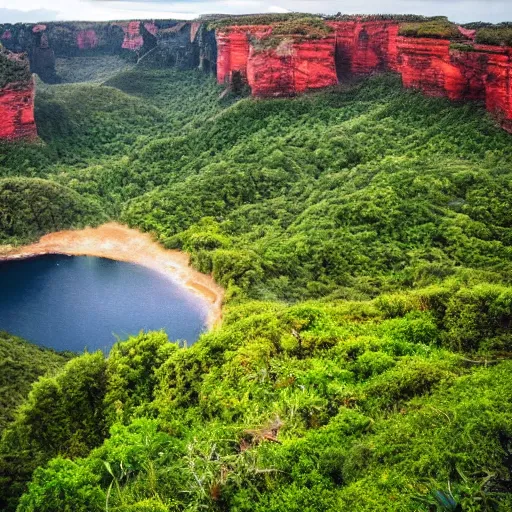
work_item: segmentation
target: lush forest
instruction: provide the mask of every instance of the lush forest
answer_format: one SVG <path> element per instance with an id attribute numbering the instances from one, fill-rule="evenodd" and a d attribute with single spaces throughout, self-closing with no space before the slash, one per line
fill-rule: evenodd
<path id="1" fill-rule="evenodd" d="M 33 345 L 21 339 L 0 331 L 0 435 L 5 427 L 14 419 L 15 410 L 28 396 L 32 383 L 45 374 L 54 374 L 71 358 L 72 354 L 57 353 L 52 350 Z"/>
<path id="2" fill-rule="evenodd" d="M 0 446 L 0 507 L 21 512 L 286 511 L 507 511 L 512 509 L 512 215 L 512 140 L 479 106 L 454 104 L 402 89 L 397 76 L 374 77 L 294 99 L 262 100 L 223 95 L 213 78 L 199 73 L 138 68 L 121 71 L 102 83 L 69 84 L 41 87 L 36 99 L 36 117 L 42 142 L 38 145 L 4 145 L 0 147 L 0 241 L 20 244 L 47 231 L 116 219 L 153 234 L 164 246 L 187 251 L 195 268 L 212 275 L 227 291 L 222 324 L 187 349 L 169 341 L 164 333 L 145 333 L 116 345 L 108 356 L 101 353 L 76 356 L 57 372 L 48 361 L 23 374 L 20 395 L 11 401 Z M 34 383 L 27 398 L 13 411 L 46 365 L 51 372 Z M 87 76 L 104 76 L 106 65 L 99 61 L 97 75 L 89 69 Z"/>

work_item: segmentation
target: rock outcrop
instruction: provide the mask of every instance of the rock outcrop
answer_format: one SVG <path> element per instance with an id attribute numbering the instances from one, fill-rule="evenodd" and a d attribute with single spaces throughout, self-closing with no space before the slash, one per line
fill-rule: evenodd
<path id="1" fill-rule="evenodd" d="M 256 33 L 267 34 L 269 27 L 236 26 L 216 31 L 217 53 L 217 80 L 219 84 L 225 84 L 232 83 L 234 78 L 241 77 L 246 80 L 250 45 L 249 42 L 249 36 Z"/>
<path id="2" fill-rule="evenodd" d="M 272 26 L 235 26 L 217 32 L 217 79 L 220 84 L 227 83 L 233 84 L 246 82 L 251 89 L 253 95 L 259 97 L 268 97 L 291 96 L 310 90 L 332 86 L 338 84 L 335 62 L 336 42 L 334 32 L 319 38 L 309 39 L 302 34 L 275 34 Z"/>
<path id="3" fill-rule="evenodd" d="M 487 110 L 490 112 L 500 121 L 503 128 L 512 133 L 512 48 L 492 47 L 480 47 L 479 50 L 487 53 L 487 74 L 485 82 L 485 94 Z"/>
<path id="4" fill-rule="evenodd" d="M 367 74 L 379 71 L 396 70 L 397 62 L 397 50 L 396 43 L 399 30 L 399 23 L 392 21 L 366 21 L 354 20 L 352 21 L 337 21 L 327 23 L 335 30 L 336 44 L 336 63 L 338 75 L 341 79 L 350 75 Z"/>
<path id="5" fill-rule="evenodd" d="M 134 51 L 140 49 L 144 45 L 144 41 L 143 37 L 141 33 L 141 25 L 140 21 L 131 21 L 127 22 L 119 22 L 114 25 L 121 27 L 124 33 L 124 38 L 121 47 L 125 49 Z"/>
<path id="6" fill-rule="evenodd" d="M 29 67 L 29 62 L 24 54 L 14 54 L 0 48 L 0 140 L 7 140 L 34 139 L 38 136 L 34 116 L 34 103 L 35 85 Z"/>
<path id="7" fill-rule="evenodd" d="M 450 41 L 444 40 L 400 37 L 397 42 L 398 52 L 398 70 L 401 74 L 404 86 L 408 88 L 417 88 L 431 96 L 444 96 L 454 100 L 459 100 L 463 98 L 465 89 L 465 76 L 460 67 L 451 62 L 450 55 Z"/>
<path id="8" fill-rule="evenodd" d="M 247 68 L 247 80 L 254 96 L 259 97 L 267 97 L 292 96 L 310 90 L 329 87 L 338 84 L 334 57 L 335 51 L 335 40 L 334 35 L 313 41 L 304 40 L 300 37 L 294 37 L 284 36 L 277 39 L 276 46 L 270 49 L 260 48 L 254 45 L 250 46 Z"/>
<path id="9" fill-rule="evenodd" d="M 497 119 L 505 129 L 512 132 L 512 48 L 479 45 L 453 46 L 449 40 L 419 39 L 399 37 L 397 41 L 398 53 L 398 70 L 401 74 L 404 86 L 418 89 L 431 96 L 444 96 L 456 101 L 475 100 L 485 101 L 487 110 Z"/>
<path id="10" fill-rule="evenodd" d="M 235 89 L 245 82 L 250 87 L 253 95 L 261 97 L 288 96 L 301 93 L 307 90 L 331 86 L 352 76 L 387 71 L 398 72 L 402 77 L 404 87 L 418 89 L 430 96 L 445 97 L 457 101 L 475 100 L 485 102 L 487 108 L 506 130 L 512 131 L 512 48 L 501 46 L 483 46 L 475 43 L 475 31 L 458 27 L 454 32 L 459 35 L 453 40 L 434 37 L 404 37 L 399 35 L 401 26 L 396 20 L 367 20 L 356 18 L 339 21 L 330 21 L 325 24 L 332 29 L 332 34 L 310 38 L 302 32 L 283 34 L 275 30 L 276 25 L 244 25 L 224 26 L 216 32 L 218 53 L 217 76 L 219 84 L 231 84 Z"/>

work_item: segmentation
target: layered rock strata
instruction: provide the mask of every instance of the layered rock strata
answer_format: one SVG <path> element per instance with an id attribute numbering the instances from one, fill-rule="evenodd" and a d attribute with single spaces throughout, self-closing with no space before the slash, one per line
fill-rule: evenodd
<path id="1" fill-rule="evenodd" d="M 35 84 L 29 69 L 29 64 L 27 59 L 24 55 L 11 53 L 0 48 L 0 140 L 29 140 L 37 138 L 37 133 L 34 115 L 34 106 Z"/>

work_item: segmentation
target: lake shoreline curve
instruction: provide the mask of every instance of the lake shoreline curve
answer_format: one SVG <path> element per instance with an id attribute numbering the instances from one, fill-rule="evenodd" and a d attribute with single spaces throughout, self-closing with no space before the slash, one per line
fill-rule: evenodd
<path id="1" fill-rule="evenodd" d="M 190 258 L 185 252 L 165 249 L 149 235 L 115 222 L 111 222 L 94 228 L 60 231 L 45 235 L 37 242 L 19 247 L 0 247 L 0 262 L 33 258 L 45 255 L 90 256 L 137 264 L 162 274 L 177 284 L 185 287 L 204 300 L 208 307 L 207 325 L 210 330 L 220 323 L 222 318 L 222 306 L 225 290 L 215 282 L 213 278 L 190 267 Z"/>

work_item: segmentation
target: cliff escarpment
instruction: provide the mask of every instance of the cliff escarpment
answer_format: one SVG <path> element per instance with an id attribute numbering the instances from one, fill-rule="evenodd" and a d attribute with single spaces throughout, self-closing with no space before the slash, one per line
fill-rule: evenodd
<path id="1" fill-rule="evenodd" d="M 327 24 L 334 30 L 336 39 L 336 66 L 340 80 L 352 75 L 367 74 L 377 71 L 396 70 L 397 62 L 397 47 L 396 42 L 399 29 L 399 23 L 393 20 L 373 21 L 350 20 L 346 21 L 332 21 Z"/>
<path id="2" fill-rule="evenodd" d="M 338 83 L 335 61 L 336 41 L 334 30 L 322 22 L 311 19 L 307 19 L 294 22 L 284 22 L 271 25 L 253 25 L 229 26 L 218 29 L 216 33 L 218 53 L 217 70 L 218 83 L 230 83 L 235 85 L 239 82 L 246 82 L 252 91 L 253 96 L 263 97 L 291 96 L 310 90 L 328 87 Z"/>
<path id="3" fill-rule="evenodd" d="M 212 59 L 212 52 L 207 51 L 208 44 L 201 32 L 203 25 L 175 20 L 153 20 L 151 21 L 79 22 L 58 22 L 42 24 L 0 24 L 0 43 L 9 50 L 16 53 L 24 53 L 28 55 L 32 72 L 38 74 L 43 81 L 52 83 L 60 81 L 55 69 L 55 59 L 85 56 L 112 55 L 120 55 L 131 61 L 136 61 L 150 53 L 156 53 L 161 65 L 176 65 L 183 68 L 199 67 L 201 53 L 198 41 L 204 42 L 205 51 Z"/>
<path id="4" fill-rule="evenodd" d="M 34 104 L 35 84 L 29 69 L 29 63 L 25 56 L 12 53 L 0 48 L 0 140 L 32 139 L 37 136 L 34 114 Z"/>
<path id="5" fill-rule="evenodd" d="M 395 72 L 401 75 L 404 87 L 417 89 L 431 96 L 446 97 L 455 101 L 480 100 L 505 129 L 512 131 L 512 43 L 500 27 L 460 27 L 443 18 L 425 18 L 410 16 L 339 16 L 328 18 L 296 15 L 217 17 L 191 22 L 173 20 L 127 21 L 100 23 L 73 22 L 65 23 L 0 25 L 0 42 L 9 50 L 28 54 L 31 70 L 47 82 L 59 82 L 55 66 L 56 59 L 82 56 L 121 55 L 130 61 L 160 67 L 172 66 L 181 69 L 198 69 L 217 75 L 218 84 L 225 84 L 236 92 L 247 86 L 254 97 L 287 97 L 344 83 L 353 77 L 381 72 Z M 17 111 L 20 106 L 17 98 L 10 98 L 10 110 Z"/>
<path id="6" fill-rule="evenodd" d="M 328 87 L 347 80 L 353 76 L 392 71 L 401 74 L 404 87 L 418 89 L 430 96 L 445 97 L 455 101 L 475 100 L 485 102 L 487 108 L 506 130 L 512 131 L 512 48 L 507 40 L 491 39 L 498 44 L 478 44 L 482 37 L 477 30 L 458 26 L 444 18 L 418 19 L 411 17 L 349 17 L 327 20 L 314 18 L 294 19 L 288 22 L 279 21 L 265 24 L 243 24 L 244 18 L 230 25 L 226 22 L 216 30 L 218 51 L 217 76 L 219 84 L 228 83 L 235 89 L 245 82 L 256 97 L 292 96 L 310 90 Z"/>

